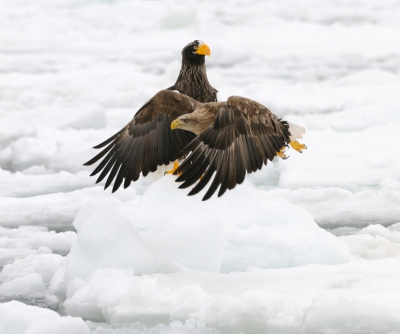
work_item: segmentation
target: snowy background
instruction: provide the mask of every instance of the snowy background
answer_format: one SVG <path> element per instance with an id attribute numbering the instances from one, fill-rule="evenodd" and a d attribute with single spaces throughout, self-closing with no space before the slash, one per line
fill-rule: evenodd
<path id="1" fill-rule="evenodd" d="M 69 333 L 79 334 L 172 333 L 400 333 L 400 4 L 397 0 L 267 1 L 188 1 L 2 0 L 0 4 L 0 266 L 0 334 Z M 91 147 L 112 135 L 129 121 L 139 107 L 158 91 L 175 83 L 180 66 L 182 47 L 195 39 L 202 39 L 211 47 L 212 57 L 206 59 L 209 79 L 224 101 L 229 95 L 241 95 L 263 103 L 279 116 L 307 127 L 304 143 L 309 147 L 302 155 L 290 149 L 288 161 L 278 159 L 221 198 L 201 203 L 202 194 L 188 198 L 169 175 L 158 180 L 146 178 L 112 195 L 88 176 L 94 168 L 81 166 L 96 153 Z"/>

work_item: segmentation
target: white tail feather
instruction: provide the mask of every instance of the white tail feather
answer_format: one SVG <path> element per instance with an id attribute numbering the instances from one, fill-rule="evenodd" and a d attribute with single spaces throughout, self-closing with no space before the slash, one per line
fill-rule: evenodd
<path id="1" fill-rule="evenodd" d="M 302 138 L 302 135 L 306 133 L 306 129 L 303 127 L 294 123 L 288 121 L 289 128 L 290 134 L 290 141 L 294 141 L 297 139 Z"/>

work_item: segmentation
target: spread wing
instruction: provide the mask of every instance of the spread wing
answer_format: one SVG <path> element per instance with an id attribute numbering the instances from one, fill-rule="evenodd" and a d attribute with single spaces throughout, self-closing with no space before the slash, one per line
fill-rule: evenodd
<path id="1" fill-rule="evenodd" d="M 220 186 L 218 196 L 224 194 L 227 189 L 233 189 L 237 184 L 241 184 L 244 180 L 246 173 L 251 173 L 262 168 L 263 164 L 266 165 L 268 160 L 272 160 L 280 149 L 289 143 L 290 134 L 288 124 L 280 120 L 265 107 L 254 101 L 240 97 L 230 97 L 220 108 L 215 119 L 213 126 L 209 126 L 206 130 L 189 143 L 177 156 L 182 157 L 191 151 L 176 172 L 182 173 L 176 181 L 184 183 L 178 188 L 186 188 L 199 181 L 195 187 L 190 191 L 189 195 L 194 195 L 203 189 L 208 183 L 216 171 L 215 177 L 202 200 L 208 200 Z"/>
<path id="2" fill-rule="evenodd" d="M 96 149 L 105 147 L 100 153 L 83 165 L 91 165 L 103 158 L 103 159 L 90 176 L 101 173 L 96 182 L 100 182 L 109 174 L 106 182 L 105 189 L 114 181 L 113 192 L 117 190 L 124 179 L 124 188 L 128 187 L 132 181 L 136 181 L 141 173 L 145 176 L 150 172 L 154 172 L 161 165 L 167 165 L 172 161 L 176 160 L 177 154 L 182 149 L 196 136 L 192 133 L 183 130 L 173 131 L 169 127 L 173 120 L 182 115 L 193 111 L 198 102 L 185 95 L 172 91 L 164 90 L 159 92 L 143 106 L 123 129 L 102 143 L 94 147 Z"/>

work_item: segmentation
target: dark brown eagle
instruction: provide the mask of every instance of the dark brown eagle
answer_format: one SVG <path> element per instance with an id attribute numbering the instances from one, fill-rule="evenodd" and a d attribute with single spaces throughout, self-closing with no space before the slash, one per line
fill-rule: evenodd
<path id="1" fill-rule="evenodd" d="M 116 180 L 113 187 L 113 192 L 117 190 L 123 181 L 125 189 L 133 181 L 138 180 L 141 172 L 144 177 L 150 172 L 156 171 L 158 166 L 167 165 L 177 160 L 177 155 L 196 135 L 186 131 L 172 131 L 169 126 L 173 120 L 182 115 L 182 108 L 178 108 L 175 99 L 164 99 L 162 94 L 157 94 L 138 110 L 133 119 L 120 131 L 102 143 L 93 148 L 97 149 L 105 147 L 100 153 L 83 165 L 91 165 L 104 158 L 90 176 L 96 175 L 101 171 L 96 183 L 102 181 L 109 172 L 105 187 L 106 189 L 116 176 Z M 167 89 L 174 90 L 193 98 L 201 102 L 217 102 L 217 90 L 210 85 L 206 75 L 205 56 L 211 54 L 210 48 L 201 40 L 195 40 L 184 47 L 182 51 L 182 63 L 180 72 L 174 85 Z"/>
<path id="2" fill-rule="evenodd" d="M 201 40 L 196 40 L 184 47 L 182 51 L 182 62 L 180 72 L 174 85 L 168 88 L 168 90 L 175 90 L 196 100 L 202 102 L 217 102 L 217 90 L 211 86 L 207 78 L 205 63 L 205 55 L 211 56 L 210 48 Z"/>

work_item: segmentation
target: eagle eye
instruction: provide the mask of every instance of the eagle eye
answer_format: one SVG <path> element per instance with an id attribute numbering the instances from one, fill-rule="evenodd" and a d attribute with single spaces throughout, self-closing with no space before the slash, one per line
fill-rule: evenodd
<path id="1" fill-rule="evenodd" d="M 194 49 L 197 50 L 198 48 L 198 46 L 194 46 Z"/>

